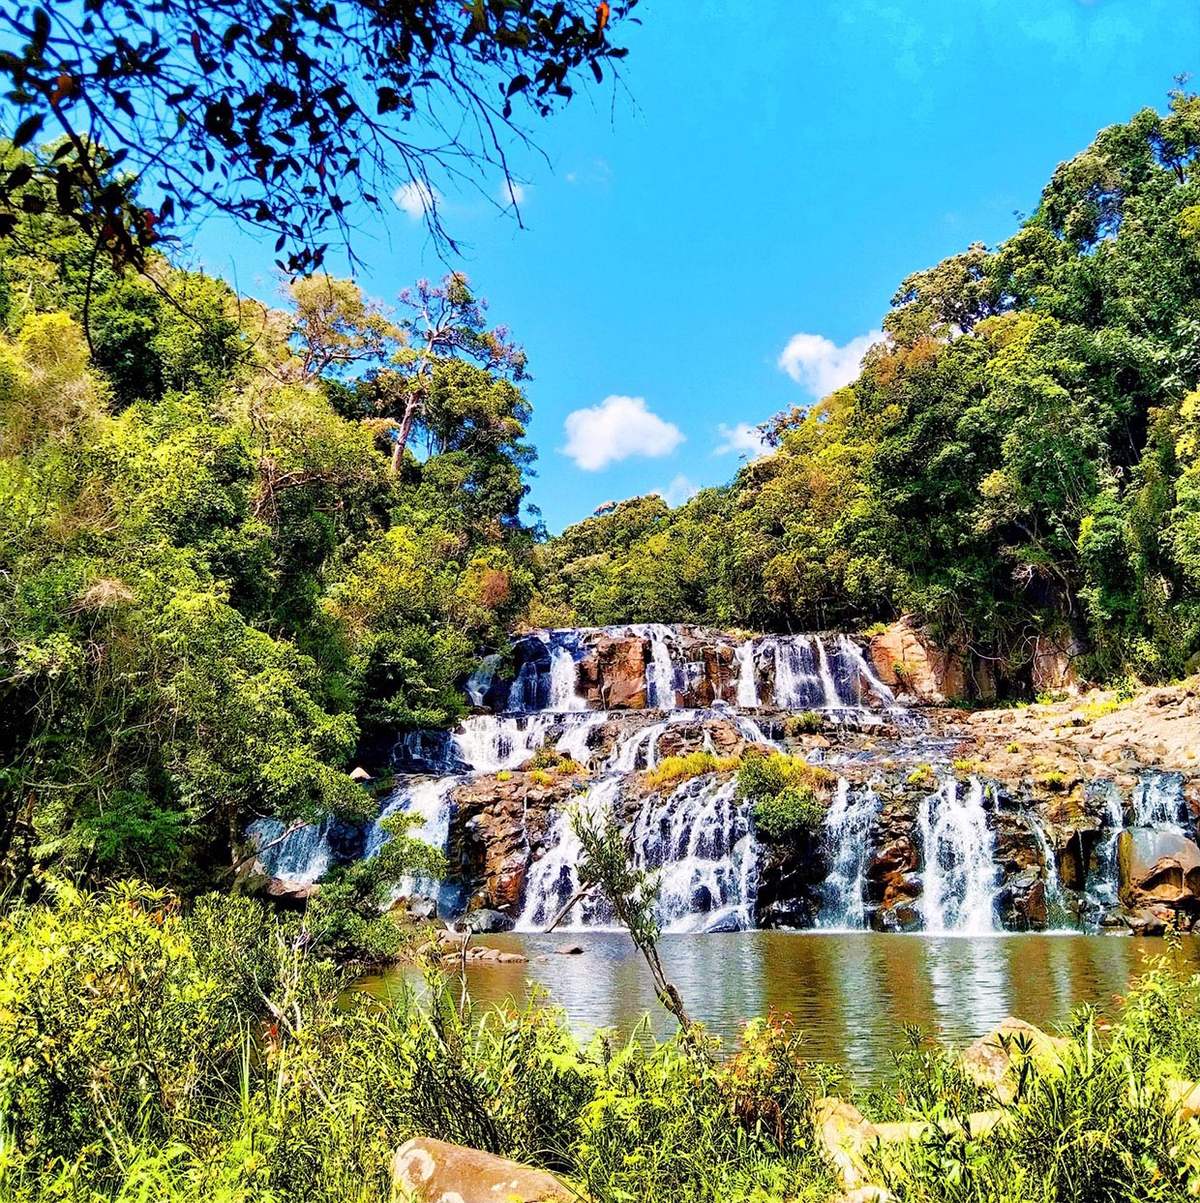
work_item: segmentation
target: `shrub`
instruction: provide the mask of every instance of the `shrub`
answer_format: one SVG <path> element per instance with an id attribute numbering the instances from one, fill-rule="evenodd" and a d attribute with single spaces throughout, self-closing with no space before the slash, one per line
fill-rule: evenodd
<path id="1" fill-rule="evenodd" d="M 802 758 L 775 753 L 764 753 L 752 748 L 742 758 L 738 766 L 737 794 L 740 799 L 756 802 L 777 794 L 787 787 L 793 785 L 808 786 L 814 793 L 827 790 L 835 780 L 834 775 L 824 768 L 810 764 Z"/>
<path id="2" fill-rule="evenodd" d="M 648 790 L 659 790 L 707 773 L 729 773 L 739 766 L 740 760 L 738 756 L 720 757 L 703 749 L 686 754 L 664 757 L 654 768 L 644 771 L 640 780 Z"/>
<path id="3" fill-rule="evenodd" d="M 820 767 L 811 765 L 801 758 L 778 754 L 746 753 L 738 767 L 737 796 L 754 804 L 752 814 L 756 828 L 765 839 L 776 841 L 797 837 L 816 831 L 823 822 L 825 797 L 834 779 L 832 774 Z"/>
<path id="4" fill-rule="evenodd" d="M 795 736 L 820 732 L 824 728 L 825 720 L 821 713 L 817 711 L 809 710 L 788 717 L 784 724 L 785 733 L 790 736 Z"/>
<path id="5" fill-rule="evenodd" d="M 906 779 L 907 784 L 924 788 L 931 788 L 936 782 L 936 775 L 931 765 L 925 763 L 916 766 L 911 770 Z"/>

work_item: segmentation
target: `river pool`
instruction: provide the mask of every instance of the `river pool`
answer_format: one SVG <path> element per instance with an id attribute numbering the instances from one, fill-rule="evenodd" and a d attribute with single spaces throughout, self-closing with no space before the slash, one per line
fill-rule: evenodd
<path id="1" fill-rule="evenodd" d="M 1052 1028 L 1083 1002 L 1109 1013 L 1149 956 L 1172 955 L 1188 970 L 1200 969 L 1200 939 L 1184 937 L 1178 952 L 1171 955 L 1165 941 L 1112 936 L 1019 934 L 959 937 L 867 933 L 760 932 L 663 937 L 659 949 L 669 977 L 678 987 L 692 1015 L 729 1042 L 745 1020 L 770 1010 L 791 1013 L 807 1035 L 811 1058 L 843 1064 L 856 1081 L 867 1081 L 890 1065 L 890 1052 L 903 1044 L 903 1025 L 916 1025 L 959 1046 L 980 1036 L 1009 1014 Z M 532 984 L 544 988 L 581 1035 L 602 1026 L 628 1032 L 647 1012 L 660 1035 L 670 1031 L 673 1022 L 655 1000 L 647 969 L 624 933 L 575 933 L 549 935 L 510 934 L 487 937 L 484 943 L 528 956 L 527 964 L 476 964 L 467 969 L 471 993 L 478 1003 L 523 999 Z M 409 967 L 363 978 L 358 987 L 384 1000 L 420 977 Z M 575 944 L 585 948 L 581 955 L 561 955 L 554 950 Z"/>

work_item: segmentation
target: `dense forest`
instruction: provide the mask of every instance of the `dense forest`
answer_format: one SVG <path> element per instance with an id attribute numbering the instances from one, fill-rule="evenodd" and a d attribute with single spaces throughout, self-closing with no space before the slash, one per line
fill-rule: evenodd
<path id="1" fill-rule="evenodd" d="M 459 274 L 403 292 L 393 312 L 366 299 L 355 284 L 322 275 L 295 280 L 274 305 L 239 296 L 224 283 L 156 257 L 140 275 L 96 259 L 87 235 L 47 204 L 32 205 L 0 248 L 0 650 L 4 709 L 0 862 L 9 881 L 49 864 L 101 878 L 132 872 L 198 886 L 231 861 L 245 823 L 262 815 L 365 814 L 374 803 L 348 773 L 360 748 L 401 729 L 447 725 L 464 711 L 461 683 L 483 651 L 502 650 L 516 625 L 689 620 L 766 630 L 854 627 L 913 611 L 947 641 L 998 659 L 1018 685 L 1034 635 L 1047 631 L 1076 641 L 1093 676 L 1169 677 L 1190 665 L 1200 644 L 1200 231 L 1200 98 L 1176 93 L 1166 117 L 1146 109 L 1056 170 L 1035 213 L 995 251 L 978 245 L 904 281 L 858 380 L 812 407 L 779 415 L 765 429 L 776 450 L 673 511 L 658 497 L 635 498 L 548 541 L 524 505 L 534 453 L 526 441 L 525 357 Z M 10 173 L 26 152 L 8 151 Z"/>
<path id="2" fill-rule="evenodd" d="M 132 872 L 156 879 L 207 880 L 255 815 L 363 814 L 373 803 L 348 774 L 356 747 L 382 730 L 446 724 L 463 711 L 460 683 L 480 646 L 497 646 L 530 600 L 535 531 L 519 517 L 533 453 L 523 440 L 529 408 L 519 386 L 525 358 L 487 319 L 464 276 L 419 283 L 388 317 L 349 283 L 320 276 L 297 280 L 275 308 L 238 296 L 222 282 L 154 260 L 143 275 L 119 274 L 96 260 L 87 237 L 51 213 L 27 216 L 0 249 L 0 607 L 0 864 L 18 881 L 40 864 L 100 878 Z"/>
<path id="3" fill-rule="evenodd" d="M 883 324 L 886 340 L 869 351 L 857 380 L 812 407 L 779 415 L 762 428 L 775 453 L 747 464 L 727 488 L 709 489 L 673 511 L 658 496 L 633 499 L 565 531 L 544 549 L 543 622 L 693 621 L 766 630 L 855 628 L 908 611 L 927 621 L 946 642 L 993 659 L 1018 689 L 1036 636 L 1045 633 L 1083 652 L 1086 673 L 1100 680 L 1127 673 L 1160 680 L 1191 666 L 1200 644 L 1200 339 L 1200 99 L 1176 92 L 1165 117 L 1149 109 L 1100 133 L 1090 147 L 1056 169 L 1034 212 L 1009 239 L 993 250 L 978 244 L 902 281 Z"/>

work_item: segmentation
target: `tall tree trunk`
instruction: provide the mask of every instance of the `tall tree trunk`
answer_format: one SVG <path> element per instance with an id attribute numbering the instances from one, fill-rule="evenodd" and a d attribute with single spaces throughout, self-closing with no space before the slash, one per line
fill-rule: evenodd
<path id="1" fill-rule="evenodd" d="M 403 460 L 403 455 L 415 421 L 421 402 L 421 392 L 415 391 L 407 400 L 402 420 L 393 447 L 391 462 L 391 469 L 393 473 L 398 473 Z"/>

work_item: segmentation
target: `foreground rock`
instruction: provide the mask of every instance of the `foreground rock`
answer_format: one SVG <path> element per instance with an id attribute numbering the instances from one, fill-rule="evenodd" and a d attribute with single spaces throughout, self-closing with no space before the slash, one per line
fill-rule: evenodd
<path id="1" fill-rule="evenodd" d="M 994 1029 L 973 1043 L 962 1053 L 960 1061 L 968 1076 L 977 1084 L 990 1090 L 1007 1103 L 1014 1097 L 1016 1086 L 1012 1073 L 1026 1057 L 1044 1072 L 1057 1064 L 1069 1042 L 1064 1038 L 1052 1037 L 1035 1026 L 1017 1018 L 1008 1017 Z"/>
<path id="2" fill-rule="evenodd" d="M 487 1153 L 425 1137 L 419 1137 L 408 1141 L 397 1150 L 392 1165 L 393 1188 L 403 1197 L 418 1203 L 579 1203 L 580 1197 L 547 1172 Z"/>

